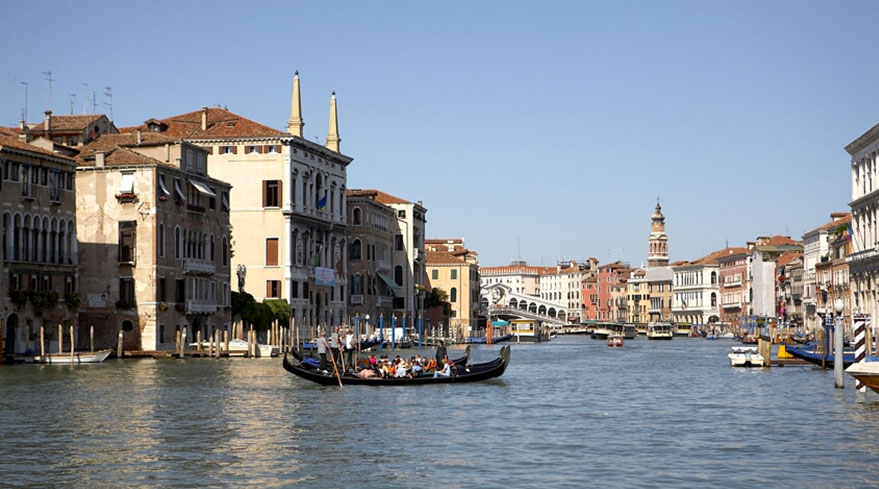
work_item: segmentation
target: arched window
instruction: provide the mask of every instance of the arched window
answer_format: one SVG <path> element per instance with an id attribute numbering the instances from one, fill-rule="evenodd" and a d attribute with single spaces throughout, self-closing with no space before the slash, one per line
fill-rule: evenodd
<path id="1" fill-rule="evenodd" d="M 164 224 L 160 222 L 158 230 L 158 252 L 160 257 L 165 257 L 165 237 Z"/>
<path id="2" fill-rule="evenodd" d="M 363 278 L 360 274 L 356 274 L 352 276 L 352 286 L 351 291 L 352 295 L 363 295 Z"/>
<path id="3" fill-rule="evenodd" d="M 67 226 L 67 232 L 66 236 L 67 240 L 67 263 L 72 264 L 77 263 L 76 254 L 77 250 L 75 232 L 75 227 L 73 221 L 68 221 Z"/>
<path id="4" fill-rule="evenodd" d="M 350 245 L 349 260 L 361 260 L 362 252 L 362 248 L 360 239 L 354 239 Z"/>
<path id="5" fill-rule="evenodd" d="M 712 271 L 711 276 L 711 284 L 713 285 L 717 283 L 717 276 L 716 272 Z"/>
<path id="6" fill-rule="evenodd" d="M 228 246 L 227 237 L 223 235 L 222 244 L 222 248 L 221 252 L 222 256 L 222 266 L 228 266 L 229 260 Z"/>
<path id="7" fill-rule="evenodd" d="M 362 223 L 362 213 L 360 208 L 356 206 L 353 210 L 353 225 L 361 225 Z"/>
<path id="8" fill-rule="evenodd" d="M 394 279 L 396 283 L 399 287 L 403 285 L 403 267 L 399 265 L 396 265 L 394 271 Z"/>
<path id="9" fill-rule="evenodd" d="M 716 307 L 717 303 L 717 300 L 716 293 L 712 292 L 711 297 L 711 307 Z"/>
<path id="10" fill-rule="evenodd" d="M 457 288 L 453 287 L 452 287 L 449 295 L 451 304 L 452 303 L 456 303 L 457 301 Z"/>
<path id="11" fill-rule="evenodd" d="M 175 243 L 175 258 L 180 259 L 182 254 L 182 250 L 181 233 L 179 227 L 175 227 L 174 235 Z"/>
<path id="12" fill-rule="evenodd" d="M 30 237 L 31 217 L 26 215 L 23 222 L 22 233 L 22 260 L 27 262 L 30 258 Z"/>

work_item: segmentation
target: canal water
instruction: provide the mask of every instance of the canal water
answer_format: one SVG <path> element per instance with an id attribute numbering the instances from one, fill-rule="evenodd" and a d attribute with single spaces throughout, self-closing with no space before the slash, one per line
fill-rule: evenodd
<path id="1" fill-rule="evenodd" d="M 121 487 L 267 487 L 448 488 L 593 487 L 626 488 L 879 487 L 879 395 L 855 393 L 849 376 L 844 391 L 833 388 L 833 373 L 804 366 L 734 371 L 724 356 L 733 342 L 678 338 L 670 342 L 631 340 L 620 350 L 584 336 L 563 336 L 546 344 L 512 346 L 511 365 L 502 378 L 478 384 L 381 388 L 315 386 L 284 372 L 280 360 L 209 359 L 114 361 L 92 366 L 0 366 L 0 487 L 110 488 Z M 473 348 L 476 361 L 494 357 L 498 346 Z"/>

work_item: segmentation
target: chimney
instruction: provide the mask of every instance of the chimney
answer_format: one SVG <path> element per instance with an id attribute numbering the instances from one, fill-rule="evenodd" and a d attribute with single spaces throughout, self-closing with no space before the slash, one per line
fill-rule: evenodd
<path id="1" fill-rule="evenodd" d="M 19 121 L 19 126 L 20 130 L 24 131 L 25 127 L 25 122 L 23 119 Z"/>
<path id="2" fill-rule="evenodd" d="M 45 110 L 44 113 L 45 114 L 44 121 L 44 130 L 46 131 L 50 131 L 51 129 L 51 119 L 52 111 L 50 110 Z"/>
<path id="3" fill-rule="evenodd" d="M 103 152 L 97 152 L 95 155 L 95 166 L 98 167 L 104 167 L 105 165 L 105 153 Z"/>
<path id="4" fill-rule="evenodd" d="M 136 131 L 136 144 L 139 145 L 142 143 L 142 132 L 140 128 L 139 127 Z"/>
<path id="5" fill-rule="evenodd" d="M 204 131 L 207 129 L 207 124 L 208 108 L 205 106 L 202 107 L 201 122 L 201 130 Z"/>

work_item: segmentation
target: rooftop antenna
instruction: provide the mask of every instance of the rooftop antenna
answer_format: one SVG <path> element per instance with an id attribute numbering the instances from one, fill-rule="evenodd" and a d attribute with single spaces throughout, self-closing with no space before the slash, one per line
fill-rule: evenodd
<path id="1" fill-rule="evenodd" d="M 88 91 L 89 87 L 88 83 L 81 83 L 83 84 L 81 85 L 85 87 L 85 96 L 83 104 L 83 114 L 87 114 L 88 96 Z"/>
<path id="2" fill-rule="evenodd" d="M 25 100 L 24 109 L 22 115 L 22 119 L 26 121 L 27 121 L 28 109 L 28 83 L 24 81 L 19 82 L 25 86 Z"/>
<path id="3" fill-rule="evenodd" d="M 93 90 L 92 93 L 92 114 L 96 114 L 97 113 L 96 106 L 97 106 L 96 99 L 96 91 Z"/>
<path id="4" fill-rule="evenodd" d="M 518 236 L 517 239 L 517 260 L 521 261 L 520 239 Z"/>
<path id="5" fill-rule="evenodd" d="M 74 115 L 75 107 L 75 93 L 71 93 L 70 96 L 70 115 Z"/>
<path id="6" fill-rule="evenodd" d="M 52 82 L 55 81 L 52 77 L 52 72 L 48 70 L 41 72 L 45 78 L 47 88 L 46 97 L 45 110 L 52 110 Z"/>
<path id="7" fill-rule="evenodd" d="M 107 100 L 103 105 L 108 109 L 109 116 L 111 121 L 113 120 L 112 97 L 112 88 L 109 86 L 105 86 L 103 94 Z"/>

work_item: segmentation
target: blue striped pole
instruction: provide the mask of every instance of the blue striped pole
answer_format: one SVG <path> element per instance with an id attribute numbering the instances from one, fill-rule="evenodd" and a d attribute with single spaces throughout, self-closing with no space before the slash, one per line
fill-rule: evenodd
<path id="1" fill-rule="evenodd" d="M 423 341 L 422 318 L 420 314 L 417 321 L 418 337 L 418 347 L 420 350 L 423 346 Z"/>
<path id="2" fill-rule="evenodd" d="M 380 353 L 383 347 L 384 335 L 384 320 L 383 315 L 380 315 L 380 329 L 379 342 L 378 349 Z"/>
<path id="3" fill-rule="evenodd" d="M 396 349 L 396 335 L 395 337 L 396 329 L 396 316 L 392 316 L 392 330 L 391 334 L 392 346 L 393 349 Z"/>

